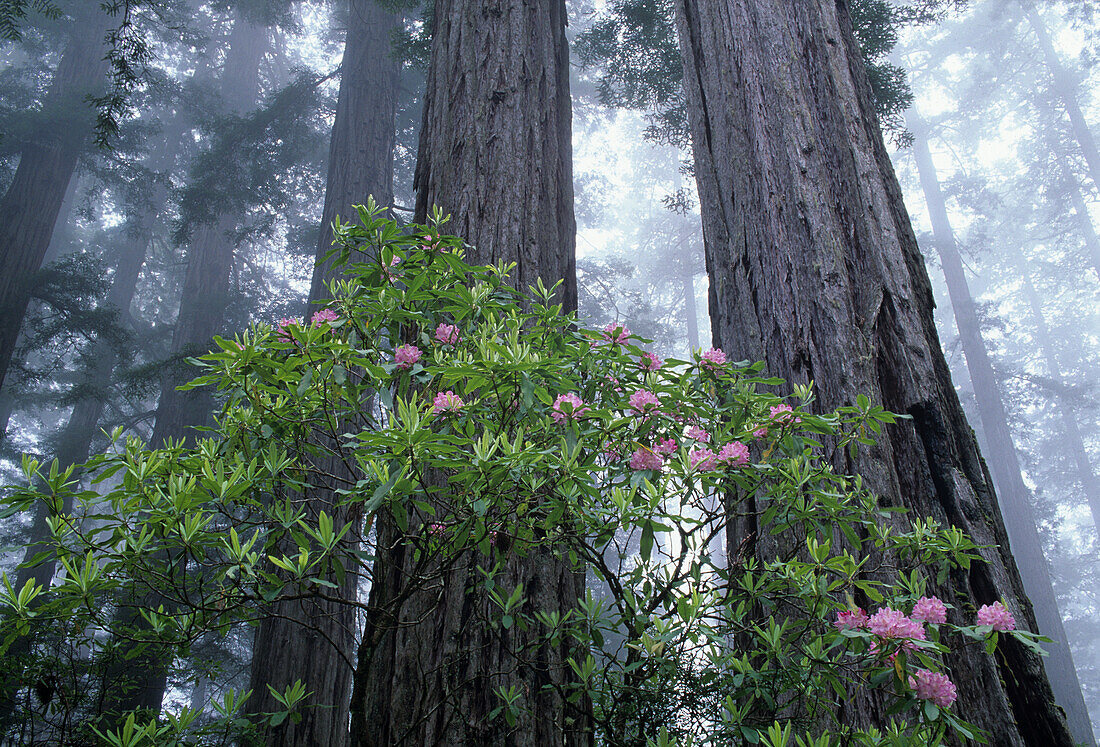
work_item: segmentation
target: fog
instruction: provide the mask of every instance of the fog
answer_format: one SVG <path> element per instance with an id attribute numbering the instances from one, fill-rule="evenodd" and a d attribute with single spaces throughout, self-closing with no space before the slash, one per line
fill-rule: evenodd
<path id="1" fill-rule="evenodd" d="M 112 430 L 156 442 L 204 422 L 213 400 L 187 399 L 168 409 L 166 399 L 195 372 L 184 362 L 211 338 L 304 313 L 317 255 L 348 15 L 345 3 L 302 0 L 219 2 L 164 0 L 126 5 L 131 16 L 69 22 L 80 4 L 57 1 L 60 19 L 31 5 L 0 30 L 0 191 L 25 190 L 28 208 L 49 225 L 7 231 L 0 253 L 46 236 L 43 262 L 24 275 L 25 307 L 0 309 L 0 325 L 16 337 L 0 391 L 0 485 L 20 485 L 24 456 L 76 465 L 107 446 Z M 883 119 L 885 140 L 934 288 L 937 330 L 956 388 L 1002 498 L 1012 549 L 1038 541 L 1046 568 L 1018 563 L 1029 593 L 1048 576 L 1070 654 L 1093 727 L 1100 734 L 1100 336 L 1100 100 L 1100 9 L 1089 0 L 972 0 L 939 4 L 931 18 L 891 26 L 892 42 L 866 54 L 884 70 L 905 71 L 899 102 Z M 683 358 L 711 346 L 710 295 L 687 124 L 668 114 L 684 105 L 678 83 L 625 85 L 590 34 L 617 4 L 585 1 L 569 4 L 570 74 L 579 315 L 585 327 L 625 324 L 662 356 Z M 417 200 L 413 181 L 430 44 L 421 8 L 400 7 L 390 60 L 395 79 L 392 214 L 407 221 Z M 202 640 L 205 674 L 169 684 L 164 703 L 202 708 L 228 683 L 247 683 L 251 635 L 237 628 L 226 641 Z M 20 510 L 0 515 L 0 560 L 12 580 L 42 517 Z M 101 63 L 103 27 L 134 35 L 148 44 L 127 60 Z M 662 70 L 654 52 L 620 57 L 647 77 Z M 68 90 L 60 90 L 58 65 L 87 46 Z M 31 189 L 19 169 L 34 159 L 53 179 Z M 204 277 L 220 277 L 214 287 L 187 269 L 201 250 L 213 257 Z M 14 225 L 23 213 L 7 212 L 0 219 Z"/>

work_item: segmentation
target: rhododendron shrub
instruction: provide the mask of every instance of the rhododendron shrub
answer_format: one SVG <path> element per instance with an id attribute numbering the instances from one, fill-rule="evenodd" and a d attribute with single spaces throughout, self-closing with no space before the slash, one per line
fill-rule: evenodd
<path id="1" fill-rule="evenodd" d="M 573 641 L 564 695 L 580 717 L 591 703 L 598 740 L 608 744 L 642 743 L 660 732 L 666 742 L 758 743 L 784 731 L 842 738 L 851 743 L 931 744 L 953 729 L 968 738 L 977 732 L 952 713 L 951 649 L 986 645 L 1003 633 L 1037 645 L 1002 606 L 983 613 L 983 628 L 952 617 L 926 586 L 978 557 L 963 534 L 914 517 L 910 531 L 900 531 L 855 478 L 835 473 L 829 465 L 836 450 L 857 448 L 896 417 L 864 400 L 833 413 L 814 412 L 812 387 L 797 388 L 789 402 L 776 395 L 780 382 L 713 349 L 686 360 L 660 360 L 621 325 L 589 331 L 555 305 L 554 288 L 511 289 L 505 267 L 469 267 L 459 238 L 443 235 L 438 215 L 432 225 L 400 227 L 363 208 L 359 224 L 337 228 L 344 277 L 315 323 L 257 324 L 201 359 L 204 374 L 189 386 L 215 386 L 225 403 L 212 437 L 191 448 L 147 449 L 134 438 L 91 460 L 87 470 L 104 492 L 81 491 L 71 477 L 27 461 L 28 483 L 48 486 L 15 492 L 12 510 L 74 494 L 94 522 L 59 515 L 48 551 L 68 570 L 54 588 L 7 589 L 0 600 L 13 613 L 3 625 L 27 626 L 32 614 L 96 652 L 115 623 L 115 599 L 146 599 L 152 589 L 176 611 L 145 610 L 146 629 L 126 632 L 183 651 L 197 639 L 261 617 L 274 599 L 333 592 L 332 578 L 375 574 L 370 529 L 385 522 L 408 552 L 407 584 L 432 583 L 455 559 L 477 554 L 481 575 L 470 580 L 478 626 L 505 641 L 517 626 L 545 641 Z M 567 614 L 542 610 L 524 587 L 505 588 L 501 568 L 548 545 L 587 574 L 592 591 Z M 745 518 L 746 496 L 755 496 L 757 531 L 784 537 L 791 554 L 763 561 L 724 539 L 730 517 Z M 889 705 L 879 731 L 858 732 L 835 722 L 843 700 L 869 689 Z M 286 710 L 254 718 L 284 719 L 323 705 L 304 684 L 281 695 Z M 498 717 L 510 725 L 532 695 L 500 686 Z M 306 510 L 308 486 L 334 486 L 331 511 Z M 322 471 L 334 456 L 359 468 L 355 480 Z M 198 734 L 194 718 L 150 726 Z M 500 678 L 539 654 L 515 650 Z M 220 725 L 246 723 L 236 707 L 226 706 Z M 365 613 L 382 626 L 395 610 L 371 607 Z M 164 556 L 188 558 L 165 573 Z"/>

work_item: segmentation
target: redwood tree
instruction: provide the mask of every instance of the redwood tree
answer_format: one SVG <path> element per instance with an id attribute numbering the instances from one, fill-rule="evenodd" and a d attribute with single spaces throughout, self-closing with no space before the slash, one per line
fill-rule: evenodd
<path id="1" fill-rule="evenodd" d="M 563 280 L 559 298 L 566 310 L 576 309 L 575 246 L 571 153 L 571 124 L 564 0 L 530 3 L 439 0 L 435 3 L 432 51 L 415 180 L 417 192 L 416 221 L 423 221 L 436 204 L 453 217 L 446 230 L 470 241 L 469 257 L 474 263 L 516 262 L 511 281 L 524 289 L 541 277 L 548 286 Z M 481 583 L 484 560 L 474 552 L 461 556 L 428 588 L 412 589 L 419 568 L 393 522 L 378 519 L 375 571 L 353 698 L 353 738 L 360 744 L 442 744 L 529 745 L 579 744 L 591 741 L 585 710 L 567 705 L 560 689 L 567 683 L 570 644 L 540 641 L 541 629 L 493 629 L 485 617 L 488 605 Z M 527 610 L 564 611 L 574 607 L 583 592 L 583 580 L 564 559 L 544 551 L 510 559 L 495 584 L 510 590 L 522 583 Z M 519 714 L 513 727 L 492 713 L 501 704 L 495 690 L 515 687 Z"/>
<path id="2" fill-rule="evenodd" d="M 390 32 L 395 29 L 397 17 L 373 0 L 348 0 L 346 38 L 336 113 L 331 135 L 326 193 L 307 318 L 328 295 L 327 285 L 333 278 L 332 261 L 324 259 L 332 248 L 332 223 L 338 216 L 347 221 L 353 214 L 352 205 L 365 204 L 369 195 L 383 207 L 393 203 L 393 168 L 397 87 L 400 64 L 393 58 Z M 351 573 L 330 580 L 338 586 L 326 599 L 309 596 L 276 604 L 258 626 L 253 648 L 249 708 L 254 713 L 271 712 L 280 708 L 267 686 L 281 692 L 300 679 L 312 695 L 304 705 L 301 721 L 288 720 L 268 730 L 264 737 L 267 745 L 323 744 L 339 747 L 347 742 L 355 651 L 355 606 L 359 574 Z M 313 521 L 322 510 L 344 522 L 355 522 L 356 516 L 335 504 L 335 489 L 353 487 L 357 478 L 336 449 L 334 434 L 318 434 L 318 443 L 328 445 L 319 457 L 313 457 L 312 488 L 302 498 Z M 355 550 L 359 546 L 358 528 L 350 529 L 344 549 Z"/>
<path id="3" fill-rule="evenodd" d="M 845 2 L 830 0 L 677 0 L 676 9 L 703 224 L 714 341 L 736 359 L 765 360 L 769 372 L 797 385 L 814 381 L 821 411 L 854 402 L 859 394 L 911 418 L 890 427 L 875 447 L 836 457 L 845 471 L 859 473 L 885 506 L 899 506 L 965 530 L 982 548 L 982 561 L 954 573 L 942 589 L 932 578 L 931 589 L 953 603 L 958 620 L 973 606 L 1002 599 L 1024 626 L 1035 629 L 1035 619 L 1014 562 L 991 481 L 956 396 L 933 323 L 931 287 L 871 103 L 870 91 Z M 1040 658 L 1015 641 L 1003 640 L 994 658 L 978 647 L 959 647 L 950 664 L 958 690 L 957 714 L 987 731 L 994 745 L 1072 745 L 1065 717 L 1056 705 Z M 864 692 L 855 692 L 840 719 L 853 726 L 883 723 L 882 705 Z M 767 552 L 766 529 L 754 526 L 751 517 L 728 540 L 734 548 L 759 529 L 757 552 Z"/>
<path id="4" fill-rule="evenodd" d="M 43 102 L 43 114 L 54 118 L 52 125 L 22 147 L 17 170 L 0 204 L 0 386 L 11 362 L 18 335 L 30 298 L 30 284 L 35 273 L 40 269 L 81 151 L 91 142 L 95 113 L 84 99 L 106 86 L 107 67 L 105 38 L 110 18 L 99 7 L 99 3 L 89 3 L 74 16 L 70 38 Z"/>

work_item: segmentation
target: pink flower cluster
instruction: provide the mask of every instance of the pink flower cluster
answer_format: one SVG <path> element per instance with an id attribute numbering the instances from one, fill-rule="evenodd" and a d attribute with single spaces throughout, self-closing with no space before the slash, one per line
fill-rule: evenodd
<path id="1" fill-rule="evenodd" d="M 839 630 L 857 630 L 866 628 L 869 619 L 866 613 L 862 608 L 856 607 L 855 609 L 844 610 L 838 613 L 837 620 L 832 624 Z"/>
<path id="2" fill-rule="evenodd" d="M 664 465 L 664 461 L 662 457 L 649 448 L 643 446 L 635 450 L 630 459 L 630 467 L 635 470 L 660 470 Z"/>
<path id="3" fill-rule="evenodd" d="M 438 325 L 435 334 L 435 339 L 442 344 L 446 345 L 455 346 L 461 341 L 458 326 L 442 323 Z"/>
<path id="4" fill-rule="evenodd" d="M 717 455 L 717 461 L 720 465 L 729 466 L 740 466 L 748 463 L 749 459 L 749 450 L 747 446 L 739 441 L 733 441 L 722 446 Z"/>
<path id="5" fill-rule="evenodd" d="M 710 448 L 695 448 L 689 454 L 689 460 L 692 468 L 700 471 L 707 472 L 712 471 L 716 468 L 717 460 L 716 454 Z"/>
<path id="6" fill-rule="evenodd" d="M 283 342 L 292 342 L 293 338 L 291 332 L 291 327 L 299 327 L 299 320 L 295 318 L 281 318 L 277 324 L 277 330 L 278 338 Z"/>
<path id="7" fill-rule="evenodd" d="M 724 351 L 718 348 L 711 348 L 702 354 L 701 365 L 711 369 L 716 369 L 725 364 L 727 360 Z"/>
<path id="8" fill-rule="evenodd" d="M 867 628 L 870 632 L 884 639 L 897 639 L 926 640 L 926 635 L 922 621 L 912 619 L 901 612 L 888 607 L 884 607 L 869 617 Z"/>
<path id="9" fill-rule="evenodd" d="M 652 372 L 660 369 L 664 362 L 662 359 L 652 352 L 643 352 L 640 357 L 639 361 L 639 365 L 643 370 Z"/>
<path id="10" fill-rule="evenodd" d="M 710 434 L 704 429 L 698 426 L 694 425 L 685 430 L 685 437 L 702 443 L 709 443 L 710 439 Z"/>
<path id="11" fill-rule="evenodd" d="M 781 423 L 801 423 L 801 418 L 793 414 L 793 408 L 787 404 L 782 404 L 770 408 L 770 416 L 772 420 Z"/>
<path id="12" fill-rule="evenodd" d="M 1012 613 L 999 601 L 989 605 L 984 605 L 977 611 L 977 625 L 988 625 L 998 632 L 1004 632 L 1011 631 L 1016 629 L 1016 624 Z"/>
<path id="13" fill-rule="evenodd" d="M 607 342 L 618 344 L 626 344 L 631 336 L 630 330 L 624 324 L 616 323 L 610 323 L 603 329 L 604 337 Z"/>
<path id="14" fill-rule="evenodd" d="M 932 597 L 921 597 L 914 605 L 911 615 L 914 620 L 921 620 L 928 623 L 941 624 L 946 622 L 946 607 L 942 601 L 934 596 Z"/>
<path id="15" fill-rule="evenodd" d="M 638 390 L 631 395 L 629 399 L 630 406 L 636 411 L 643 414 L 659 408 L 659 401 L 656 395 L 647 390 Z"/>
<path id="16" fill-rule="evenodd" d="M 397 348 L 395 352 L 395 361 L 400 369 L 407 369 L 420 360 L 422 353 L 415 345 L 404 345 Z"/>
<path id="17" fill-rule="evenodd" d="M 311 318 L 311 322 L 312 326 L 319 326 L 324 323 L 330 323 L 336 321 L 338 318 L 338 314 L 334 309 L 328 308 L 324 308 L 314 313 Z"/>
<path id="18" fill-rule="evenodd" d="M 397 265 L 401 262 L 401 257 L 394 256 L 387 265 L 383 266 L 382 269 L 383 274 L 390 282 L 394 282 L 402 277 L 403 273 L 401 270 L 396 269 Z"/>
<path id="19" fill-rule="evenodd" d="M 552 411 L 551 415 L 555 422 L 560 424 L 575 421 L 591 409 L 584 405 L 583 401 L 576 393 L 566 393 L 558 396 L 552 406 Z"/>
<path id="20" fill-rule="evenodd" d="M 909 685 L 915 692 L 917 697 L 924 700 L 929 700 L 939 707 L 944 708 L 951 706 L 957 698 L 957 688 L 946 675 L 923 669 L 919 669 L 914 672 L 914 676 L 909 676 Z"/>
<path id="21" fill-rule="evenodd" d="M 448 390 L 449 391 L 437 393 L 433 401 L 433 414 L 439 414 L 458 413 L 465 404 L 461 397 Z"/>
<path id="22" fill-rule="evenodd" d="M 678 448 L 676 441 L 670 437 L 665 439 L 659 439 L 653 448 L 654 451 L 663 455 L 670 455 L 676 452 Z"/>

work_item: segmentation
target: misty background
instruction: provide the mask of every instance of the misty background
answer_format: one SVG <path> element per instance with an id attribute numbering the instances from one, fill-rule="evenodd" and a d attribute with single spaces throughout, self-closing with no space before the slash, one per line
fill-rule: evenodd
<path id="1" fill-rule="evenodd" d="M 181 298 L 187 293 L 187 257 L 198 245 L 219 245 L 226 265 L 226 314 L 214 327 L 221 333 L 304 313 L 315 255 L 346 22 L 342 3 L 286 0 L 230 4 L 194 1 L 175 3 L 137 26 L 149 49 L 112 130 L 73 140 L 75 167 L 66 185 L 47 253 L 0 392 L 0 485 L 19 481 L 22 454 L 79 462 L 108 442 L 103 430 L 153 437 L 166 366 L 186 374 L 186 357 L 199 351 L 179 344 Z M 912 96 L 884 119 L 888 146 L 935 286 L 939 335 L 958 391 L 1001 491 L 1025 490 L 1033 516 L 1006 517 L 1014 546 L 1037 534 L 1094 730 L 1100 723 L 1100 447 L 1097 364 L 1100 351 L 1100 163 L 1095 137 L 1100 129 L 1100 15 L 1091 1 L 970 0 L 927 23 L 900 24 L 875 54 L 885 69 L 903 71 Z M 571 3 L 573 130 L 580 310 L 588 327 L 621 321 L 670 357 L 710 346 L 706 273 L 689 146 L 674 119 L 675 97 L 631 96 L 604 84 L 606 68 L 590 32 L 615 6 L 584 1 Z M 0 191 L 8 191 L 41 133 L 91 131 L 89 103 L 53 95 L 50 81 L 72 39 L 68 22 L 31 13 L 16 34 L 4 31 L 0 70 Z M 392 39 L 399 82 L 394 196 L 397 216 L 408 219 L 427 51 L 421 9 L 401 8 L 404 30 Z M 201 707 L 219 689 L 248 676 L 248 630 L 199 654 L 221 660 L 221 668 L 169 692 L 169 701 Z M 0 524 L 3 570 L 12 572 L 34 521 L 28 514 Z M 661 59 L 638 59 L 638 70 L 659 70 Z M 85 28 L 91 40 L 107 29 Z"/>

